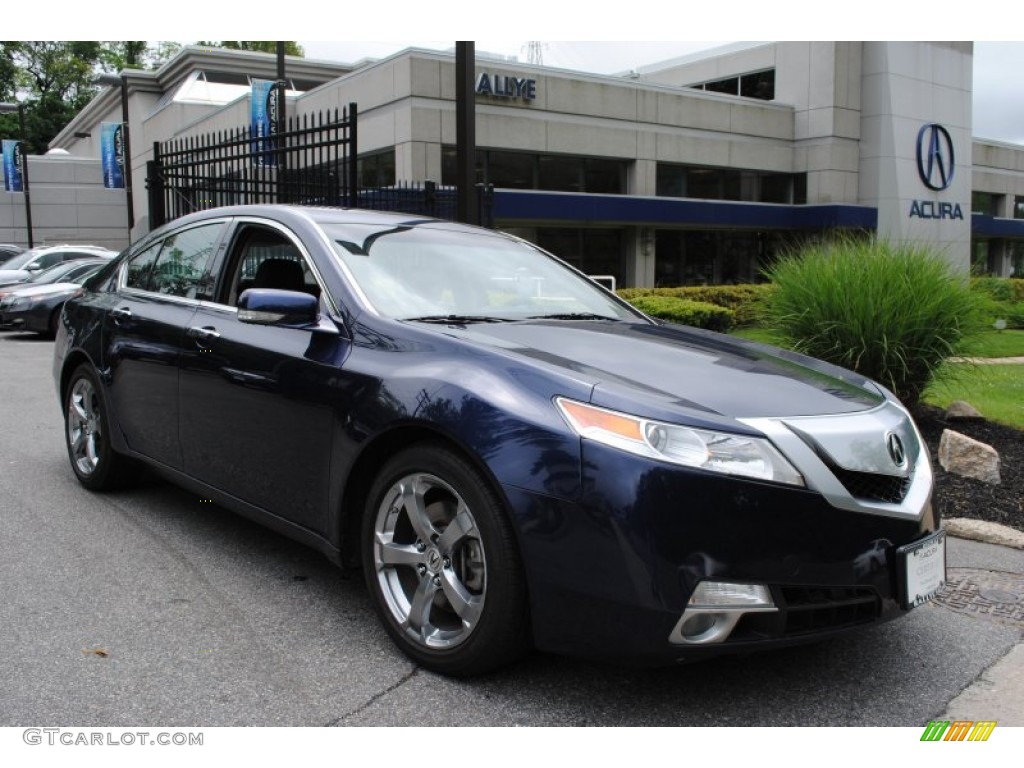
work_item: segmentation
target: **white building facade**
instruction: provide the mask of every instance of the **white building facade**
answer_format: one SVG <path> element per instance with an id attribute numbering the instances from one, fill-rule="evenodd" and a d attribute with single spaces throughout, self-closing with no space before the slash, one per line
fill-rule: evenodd
<path id="1" fill-rule="evenodd" d="M 784 42 L 724 49 L 649 66 L 620 76 L 600 76 L 477 56 L 476 119 L 477 181 L 494 186 L 493 210 L 496 226 L 534 241 L 592 274 L 614 275 L 619 285 L 671 285 L 757 281 L 763 267 L 790 245 L 838 230 L 877 233 L 878 237 L 935 248 L 959 271 L 1021 276 L 1024 271 L 1024 147 L 972 139 L 972 43 Z M 367 186 L 455 181 L 456 87 L 454 55 L 409 49 L 383 60 L 347 65 L 287 58 L 288 114 L 299 115 L 358 104 L 360 178 Z M 247 78 L 274 78 L 274 56 L 187 48 L 157 72 L 126 72 L 136 237 L 148 230 L 145 167 L 155 142 L 247 126 L 250 114 Z M 75 156 L 98 158 L 99 123 L 121 120 L 120 92 L 107 88 L 51 143 Z"/>

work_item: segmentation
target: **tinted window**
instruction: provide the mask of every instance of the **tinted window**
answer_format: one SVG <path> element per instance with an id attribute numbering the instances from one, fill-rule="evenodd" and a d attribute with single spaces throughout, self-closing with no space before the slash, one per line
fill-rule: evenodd
<path id="1" fill-rule="evenodd" d="M 131 258 L 128 264 L 127 274 L 125 283 L 127 287 L 142 290 L 150 290 L 150 275 L 154 262 L 159 254 L 161 243 L 157 242 Z"/>
<path id="2" fill-rule="evenodd" d="M 211 299 L 212 279 L 207 271 L 223 225 L 219 223 L 195 227 L 172 235 L 165 239 L 150 276 L 150 290 L 160 293 L 196 299 Z"/>
<path id="3" fill-rule="evenodd" d="M 250 288 L 267 288 L 296 291 L 319 295 L 320 287 L 296 244 L 282 232 L 269 228 L 254 226 L 245 226 L 239 232 L 229 262 L 232 266 L 228 286 L 227 304 L 235 305 L 242 292 Z"/>
<path id="4" fill-rule="evenodd" d="M 27 266 L 27 268 L 32 269 L 39 267 L 46 268 L 54 265 L 58 263 L 62 260 L 62 252 L 50 252 L 33 259 Z"/>

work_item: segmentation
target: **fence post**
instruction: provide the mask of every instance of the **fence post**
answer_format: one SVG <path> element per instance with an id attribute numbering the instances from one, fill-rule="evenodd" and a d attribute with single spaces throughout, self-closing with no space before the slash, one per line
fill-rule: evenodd
<path id="1" fill-rule="evenodd" d="M 424 183 L 424 198 L 425 214 L 432 217 L 437 217 L 436 182 L 427 179 Z"/>
<path id="2" fill-rule="evenodd" d="M 358 141 L 357 118 L 357 105 L 354 101 L 348 104 L 348 140 L 347 144 L 348 158 L 348 196 L 347 207 L 354 208 L 358 207 Z"/>
<path id="3" fill-rule="evenodd" d="M 165 193 L 164 182 L 161 171 L 160 159 L 161 159 L 159 142 L 154 142 L 153 153 L 153 158 L 146 163 L 147 173 L 146 184 L 148 192 L 149 226 L 151 230 L 165 223 L 165 214 L 164 197 Z"/>
<path id="4" fill-rule="evenodd" d="M 478 203 L 479 216 L 478 220 L 480 225 L 490 229 L 494 229 L 493 209 L 494 187 L 491 183 L 485 184 L 477 183 L 476 187 L 478 191 L 477 199 Z"/>

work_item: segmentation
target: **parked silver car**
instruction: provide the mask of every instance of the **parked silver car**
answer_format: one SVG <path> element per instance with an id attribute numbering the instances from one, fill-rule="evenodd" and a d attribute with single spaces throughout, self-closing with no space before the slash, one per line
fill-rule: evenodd
<path id="1" fill-rule="evenodd" d="M 103 247 L 88 245 L 52 245 L 50 246 L 39 246 L 12 257 L 0 269 L 0 286 L 24 282 L 42 270 L 66 261 L 94 258 L 113 259 L 118 252 Z"/>

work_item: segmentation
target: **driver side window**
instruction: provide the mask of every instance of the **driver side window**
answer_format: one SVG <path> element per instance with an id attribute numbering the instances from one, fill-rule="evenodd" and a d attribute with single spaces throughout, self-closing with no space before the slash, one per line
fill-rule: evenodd
<path id="1" fill-rule="evenodd" d="M 248 224 L 239 233 L 235 241 L 234 254 L 228 263 L 232 265 L 228 291 L 228 303 L 235 306 L 243 292 L 251 288 L 270 288 L 308 293 L 319 297 L 320 287 L 300 250 L 285 234 L 273 229 Z"/>

